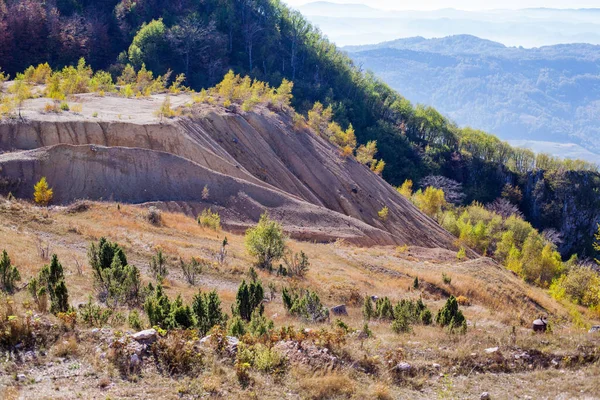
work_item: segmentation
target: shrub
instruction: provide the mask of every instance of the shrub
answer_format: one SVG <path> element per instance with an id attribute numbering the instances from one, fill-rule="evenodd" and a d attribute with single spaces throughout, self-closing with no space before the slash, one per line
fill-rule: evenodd
<path id="1" fill-rule="evenodd" d="M 447 274 L 443 272 L 442 275 L 442 279 L 443 283 L 447 285 L 451 285 L 451 281 L 452 281 L 451 277 L 447 275 Z"/>
<path id="2" fill-rule="evenodd" d="M 286 238 L 283 232 L 281 225 L 274 221 L 270 220 L 267 213 L 263 213 L 256 227 L 248 229 L 245 236 L 245 241 L 246 247 L 249 253 L 256 258 L 256 265 L 257 267 L 271 271 L 273 263 L 279 260 L 284 256 L 286 247 Z"/>
<path id="3" fill-rule="evenodd" d="M 204 336 L 215 326 L 224 324 L 227 318 L 221 309 L 221 301 L 216 291 L 214 291 L 207 293 L 202 293 L 200 291 L 193 297 L 192 308 L 196 321 L 196 325 L 201 335 Z"/>
<path id="4" fill-rule="evenodd" d="M 146 218 L 149 223 L 155 226 L 160 226 L 162 223 L 162 214 L 161 210 L 153 206 L 152 206 L 150 207 L 149 207 L 146 214 Z"/>
<path id="5" fill-rule="evenodd" d="M 34 186 L 34 202 L 42 206 L 46 206 L 52 201 L 53 197 L 53 190 L 49 186 L 47 181 L 45 177 L 42 177 Z"/>
<path id="6" fill-rule="evenodd" d="M 91 294 L 88 298 L 88 302 L 79 310 L 80 318 L 83 323 L 89 327 L 101 327 L 105 326 L 112 314 L 111 309 L 103 308 L 98 305 L 93 304 Z"/>
<path id="7" fill-rule="evenodd" d="M 462 333 L 466 332 L 467 326 L 465 317 L 459 309 L 457 300 L 454 296 L 450 296 L 445 305 L 439 311 L 436 317 L 436 323 L 444 327 L 448 326 L 451 332 L 457 330 Z"/>
<path id="8" fill-rule="evenodd" d="M 243 319 L 238 316 L 234 316 L 230 321 L 229 326 L 227 331 L 229 336 L 237 337 L 241 337 L 245 335 L 246 331 L 246 325 Z"/>
<path id="9" fill-rule="evenodd" d="M 216 212 L 212 212 L 211 208 L 203 209 L 202 213 L 198 217 L 198 222 L 202 227 L 211 229 L 217 231 L 221 229 L 221 222 L 220 215 Z"/>
<path id="10" fill-rule="evenodd" d="M 82 112 L 82 104 L 75 104 L 71 106 L 71 111 L 74 113 L 78 113 L 78 114 Z"/>
<path id="11" fill-rule="evenodd" d="M 10 75 L 6 74 L 0 69 L 0 84 L 4 83 L 5 82 L 10 79 Z"/>
<path id="12" fill-rule="evenodd" d="M 88 259 L 94 275 L 94 284 L 101 300 L 106 302 L 113 306 L 120 304 L 126 304 L 132 306 L 139 305 L 141 286 L 140 273 L 137 267 L 128 265 L 127 259 L 123 250 L 117 243 L 112 243 L 102 236 L 97 245 L 92 242 L 88 250 Z"/>
<path id="13" fill-rule="evenodd" d="M 19 117 L 22 117 L 21 110 L 25 100 L 32 98 L 31 86 L 25 81 L 22 74 L 18 74 L 13 84 L 9 89 L 9 91 L 13 96 L 13 100 L 18 108 L 18 113 Z"/>
<path id="14" fill-rule="evenodd" d="M 40 281 L 40 277 L 33 277 L 29 282 L 27 287 L 28 291 L 33 299 L 39 312 L 46 312 L 48 307 L 47 301 L 48 303 L 47 288 L 45 282 Z"/>
<path id="15" fill-rule="evenodd" d="M 389 214 L 389 208 L 386 206 L 384 206 L 378 213 L 378 215 L 379 219 L 385 222 L 386 221 L 387 221 Z"/>
<path id="16" fill-rule="evenodd" d="M 60 110 L 63 111 L 67 112 L 70 111 L 70 107 L 68 103 L 64 102 L 63 101 L 60 105 Z"/>
<path id="17" fill-rule="evenodd" d="M 153 277 L 155 278 L 157 282 L 162 282 L 164 278 L 168 275 L 168 269 L 166 264 L 166 260 L 161 250 L 159 248 L 154 256 L 153 255 L 149 264 L 149 268 L 151 272 Z"/>
<path id="18" fill-rule="evenodd" d="M 419 289 L 419 281 L 418 277 L 415 277 L 415 278 L 413 282 L 413 289 Z"/>
<path id="19" fill-rule="evenodd" d="M 127 259 L 123 250 L 117 243 L 112 243 L 104 237 L 99 239 L 98 244 L 92 242 L 88 250 L 88 260 L 93 271 L 95 280 L 100 281 L 102 280 L 102 270 L 110 268 L 115 257 L 120 259 L 121 265 L 128 265 Z"/>
<path id="20" fill-rule="evenodd" d="M 116 92 L 116 88 L 110 73 L 103 71 L 97 71 L 93 76 L 90 82 L 90 90 L 99 94 L 102 96 L 106 93 Z"/>
<path id="21" fill-rule="evenodd" d="M 157 326 L 163 329 L 188 329 L 195 325 L 192 309 L 188 306 L 184 305 L 180 294 L 172 303 L 164 292 L 162 287 L 159 283 L 155 289 L 151 289 L 144 305 L 144 308 L 148 316 L 151 326 Z"/>
<path id="22" fill-rule="evenodd" d="M 0 258 L 0 290 L 6 292 L 11 293 L 15 290 L 15 286 L 16 282 L 21 280 L 21 277 L 19 271 L 16 266 L 13 266 L 6 250 L 3 250 L 2 254 Z"/>
<path id="23" fill-rule="evenodd" d="M 466 251 L 464 247 L 461 247 L 457 253 L 456 257 L 457 259 L 457 260 L 461 261 L 465 259 L 466 259 Z"/>
<path id="24" fill-rule="evenodd" d="M 141 317 L 138 311 L 136 310 L 131 310 L 128 316 L 128 323 L 131 329 L 138 331 L 142 330 L 144 327 Z"/>
<path id="25" fill-rule="evenodd" d="M 308 271 L 310 267 L 310 263 L 308 258 L 306 254 L 302 251 L 299 253 L 292 253 L 291 251 L 287 251 L 284 257 L 284 262 L 286 265 L 288 275 L 293 276 L 304 277 Z"/>
<path id="26" fill-rule="evenodd" d="M 468 298 L 464 296 L 458 296 L 456 299 L 459 305 L 465 306 L 469 306 L 470 304 L 470 302 Z"/>
<path id="27" fill-rule="evenodd" d="M 197 339 L 192 331 L 173 331 L 163 338 L 159 338 L 157 342 L 152 347 L 152 352 L 158 363 L 159 369 L 171 376 L 185 375 L 192 376 L 197 376 L 201 371 L 203 364 L 203 354 L 193 347 Z"/>
<path id="28" fill-rule="evenodd" d="M 403 318 L 409 323 L 413 324 L 417 323 L 425 325 L 429 325 L 431 322 L 431 313 L 424 303 L 421 298 L 416 301 L 403 299 L 394 307 L 394 318 L 396 319 Z"/>
<path id="29" fill-rule="evenodd" d="M 237 293 L 235 306 L 232 306 L 232 312 L 246 321 L 250 321 L 253 313 L 255 309 L 258 309 L 261 315 L 264 311 L 264 307 L 263 303 L 264 295 L 264 291 L 260 281 L 253 281 L 248 284 L 244 280 L 239 287 Z"/>
<path id="30" fill-rule="evenodd" d="M 180 257 L 180 266 L 183 274 L 185 278 L 189 285 L 195 286 L 197 276 L 201 274 L 203 270 L 204 265 L 208 265 L 208 262 L 204 260 L 200 261 L 196 258 L 192 257 L 190 262 L 186 262 Z"/>
<path id="31" fill-rule="evenodd" d="M 123 265 L 120 257 L 114 257 L 110 267 L 102 270 L 101 275 L 102 280 L 101 285 L 102 290 L 101 294 L 105 296 L 106 303 L 116 308 L 120 304 L 135 305 L 139 304 L 141 282 L 140 273 L 137 267 L 129 265 Z"/>
<path id="32" fill-rule="evenodd" d="M 312 322 L 323 322 L 329 319 L 329 310 L 323 306 L 317 293 L 310 290 L 306 290 L 300 295 L 297 294 L 284 289 L 284 295 L 286 298 L 284 301 L 284 305 L 286 309 L 291 315 L 299 317 Z"/>
<path id="33" fill-rule="evenodd" d="M 375 314 L 376 318 L 381 319 L 390 320 L 394 319 L 393 307 L 391 302 L 388 297 L 383 297 L 376 300 Z"/>
<path id="34" fill-rule="evenodd" d="M 159 109 L 155 114 L 162 120 L 164 118 L 171 118 L 177 115 L 178 113 L 174 110 L 171 107 L 171 103 L 170 96 L 167 95 L 163 101 Z"/>
<path id="35" fill-rule="evenodd" d="M 261 311 L 259 309 L 255 309 L 252 314 L 250 321 L 247 325 L 247 332 L 253 335 L 258 337 L 266 335 L 274 328 L 274 324 L 272 320 L 268 320 L 267 318 L 263 316 Z"/>
<path id="36" fill-rule="evenodd" d="M 403 314 L 398 315 L 393 321 L 391 326 L 393 331 L 398 334 L 403 333 L 407 333 L 412 332 L 412 329 L 408 320 Z"/>
<path id="37" fill-rule="evenodd" d="M 46 103 L 44 107 L 44 112 L 47 113 L 59 113 L 63 111 L 58 107 L 58 106 L 56 103 Z"/>

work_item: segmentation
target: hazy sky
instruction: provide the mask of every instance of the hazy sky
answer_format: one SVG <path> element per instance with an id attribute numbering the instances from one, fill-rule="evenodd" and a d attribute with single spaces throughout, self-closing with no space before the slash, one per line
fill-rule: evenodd
<path id="1" fill-rule="evenodd" d="M 428 10 L 444 8 L 453 8 L 465 10 L 504 9 L 514 9 L 535 7 L 558 8 L 596 8 L 600 7 L 600 0 L 421 0 L 417 1 L 413 0 L 324 0 L 337 3 L 362 3 L 376 8 L 402 10 Z M 315 1 L 316 0 L 283 0 L 287 3 L 293 6 L 297 6 Z"/>

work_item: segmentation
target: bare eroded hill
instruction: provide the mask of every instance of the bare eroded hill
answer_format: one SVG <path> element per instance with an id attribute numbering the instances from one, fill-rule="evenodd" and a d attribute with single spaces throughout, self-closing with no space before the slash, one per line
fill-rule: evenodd
<path id="1" fill-rule="evenodd" d="M 150 99 L 130 99 L 84 95 L 78 99 L 83 103 L 83 113 L 46 114 L 41 111 L 47 99 L 34 99 L 26 104 L 25 119 L 0 124 L 0 191 L 5 194 L 12 192 L 16 197 L 31 198 L 34 183 L 45 175 L 55 190 L 55 202 L 65 204 L 77 199 L 108 200 L 138 204 L 154 203 L 168 209 L 195 215 L 209 206 L 220 211 L 225 226 L 233 230 L 242 230 L 256 221 L 265 210 L 281 222 L 294 237 L 311 240 L 328 241 L 342 238 L 361 245 L 400 244 L 452 248 L 453 238 L 399 194 L 381 178 L 353 159 L 341 157 L 339 149 L 307 128 L 296 128 L 288 113 L 275 113 L 263 107 L 249 113 L 232 112 L 218 106 L 196 105 L 187 116 L 161 122 L 153 114 L 162 101 L 160 95 Z M 383 222 L 376 213 L 386 205 L 390 216 Z M 190 100 L 185 96 L 176 96 L 172 102 L 178 106 Z M 210 195 L 203 199 L 202 191 L 206 185 Z"/>

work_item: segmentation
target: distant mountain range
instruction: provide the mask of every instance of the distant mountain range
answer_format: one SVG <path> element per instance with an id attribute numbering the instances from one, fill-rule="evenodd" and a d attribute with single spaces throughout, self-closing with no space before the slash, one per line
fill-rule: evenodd
<path id="1" fill-rule="evenodd" d="M 470 126 L 496 134 L 502 139 L 511 141 L 515 144 L 568 157 L 579 157 L 596 162 L 600 159 L 600 136 L 600 46 L 585 44 L 556 45 L 530 49 L 507 47 L 502 44 L 468 35 L 460 35 L 437 39 L 417 37 L 396 40 L 375 45 L 345 47 L 356 63 L 372 71 L 411 101 L 433 106 L 462 126 Z"/>
<path id="2" fill-rule="evenodd" d="M 513 46 L 535 47 L 563 43 L 575 43 L 580 42 L 600 44 L 600 9 L 561 9 L 539 8 L 516 10 L 465 11 L 453 9 L 444 9 L 432 11 L 394 11 L 382 10 L 359 4 L 341 4 L 326 2 L 313 2 L 297 8 L 311 21 L 316 25 L 333 41 L 340 46 L 351 45 L 361 45 L 382 42 L 404 37 L 422 36 L 427 38 L 440 37 L 461 34 L 469 34 Z"/>

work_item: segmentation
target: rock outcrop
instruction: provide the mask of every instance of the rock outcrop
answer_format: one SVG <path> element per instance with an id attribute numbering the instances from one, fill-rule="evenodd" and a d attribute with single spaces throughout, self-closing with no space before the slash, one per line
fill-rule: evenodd
<path id="1" fill-rule="evenodd" d="M 273 112 L 261 106 L 251 113 L 234 113 L 217 106 L 195 106 L 192 115 L 159 123 L 149 112 L 153 103 L 159 104 L 160 99 L 140 100 L 116 98 L 96 98 L 86 95 L 85 99 L 106 116 L 99 118 L 70 114 L 46 115 L 30 105 L 25 120 L 0 124 L 0 192 L 31 199 L 34 182 L 45 175 L 55 191 L 55 204 L 66 204 L 78 199 L 107 200 L 139 204 L 151 203 L 164 208 L 196 215 L 208 206 L 219 210 L 226 228 L 241 231 L 257 221 L 261 213 L 267 210 L 295 238 L 328 242 L 340 238 L 361 245 L 405 244 L 432 247 L 452 248 L 453 237 L 417 209 L 382 179 L 352 158 L 343 158 L 338 148 L 306 127 L 297 129 L 290 114 Z M 140 105 L 131 122 L 110 115 L 110 109 L 134 110 Z M 389 210 L 388 218 L 382 221 L 377 214 L 386 205 Z M 203 196 L 203 187 L 209 188 L 209 197 Z"/>

